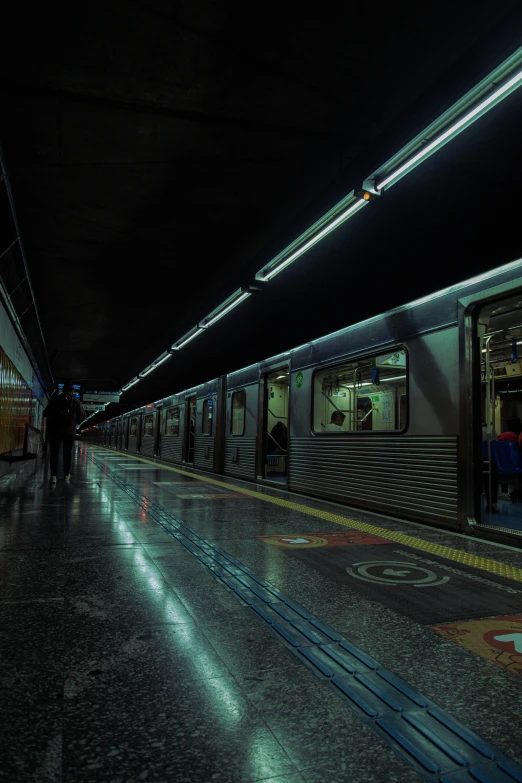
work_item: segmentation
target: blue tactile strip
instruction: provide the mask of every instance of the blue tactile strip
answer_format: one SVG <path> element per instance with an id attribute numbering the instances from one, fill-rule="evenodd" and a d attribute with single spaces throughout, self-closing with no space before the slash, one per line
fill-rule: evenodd
<path id="1" fill-rule="evenodd" d="M 200 535 L 92 456 L 92 461 L 158 523 L 192 553 L 223 584 L 239 599 L 319 678 L 335 691 L 359 717 L 374 729 L 423 779 L 449 783 L 522 783 L 522 766 L 514 762 L 499 750 L 451 716 L 396 675 L 265 581 L 213 543 Z"/>

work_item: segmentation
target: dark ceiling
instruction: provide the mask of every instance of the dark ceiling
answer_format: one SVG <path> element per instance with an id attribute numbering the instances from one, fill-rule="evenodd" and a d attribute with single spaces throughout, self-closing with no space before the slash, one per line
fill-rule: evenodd
<path id="1" fill-rule="evenodd" d="M 81 380 L 85 386 L 120 388 L 243 283 L 290 240 L 519 46 L 522 16 L 518 1 L 475 2 L 472 15 L 464 4 L 444 1 L 418 3 L 401 16 L 394 4 L 382 10 L 369 3 L 331 3 L 311 12 L 282 4 L 242 13 L 219 0 L 87 3 L 83 18 L 71 8 L 52 19 L 47 6 L 20 20 L 12 44 L 18 55 L 1 80 L 4 110 L 0 132 L 28 262 L 54 375 Z M 240 367 L 522 255 L 519 192 L 522 119 L 520 95 L 516 94 L 302 259 L 126 395 L 126 405 L 140 404 Z"/>

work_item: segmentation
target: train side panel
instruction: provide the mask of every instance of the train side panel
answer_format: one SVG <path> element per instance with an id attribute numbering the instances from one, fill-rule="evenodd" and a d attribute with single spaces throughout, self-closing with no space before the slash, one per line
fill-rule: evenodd
<path id="1" fill-rule="evenodd" d="M 406 518 L 458 528 L 458 465 L 457 461 L 459 425 L 458 330 L 456 325 L 402 341 L 408 357 L 407 380 L 407 416 L 404 427 L 398 425 L 389 431 L 314 432 L 313 414 L 314 374 L 324 365 L 293 369 L 291 381 L 292 416 L 290 426 L 289 465 L 289 486 L 291 490 Z M 388 352 L 400 346 L 389 346 Z M 334 362 L 343 362 L 338 356 Z M 379 351 L 386 353 L 381 344 Z"/>

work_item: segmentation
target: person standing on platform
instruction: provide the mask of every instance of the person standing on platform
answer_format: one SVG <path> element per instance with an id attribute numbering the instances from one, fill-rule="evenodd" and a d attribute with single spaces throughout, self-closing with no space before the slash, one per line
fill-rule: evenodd
<path id="1" fill-rule="evenodd" d="M 65 382 L 62 395 L 54 394 L 51 398 L 43 414 L 47 421 L 47 438 L 50 448 L 50 456 L 51 484 L 56 484 L 57 480 L 59 451 L 62 443 L 64 476 L 67 482 L 71 477 L 70 470 L 72 455 L 72 450 L 78 425 L 84 420 L 85 416 L 81 403 L 75 396 L 71 382 Z"/>

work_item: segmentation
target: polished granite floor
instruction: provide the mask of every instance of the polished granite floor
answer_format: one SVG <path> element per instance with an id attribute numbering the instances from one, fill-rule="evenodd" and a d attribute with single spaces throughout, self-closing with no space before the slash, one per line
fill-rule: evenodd
<path id="1" fill-rule="evenodd" d="M 522 678 L 368 596 L 356 584 L 338 584 L 327 572 L 264 542 L 259 538 L 347 529 L 240 493 L 249 484 L 236 481 L 237 494 L 194 478 L 85 445 L 75 453 L 72 482 L 49 486 L 47 467 L 39 462 L 17 479 L 7 477 L 0 482 L 0 737 L 0 780 L 78 783 L 160 781 L 167 783 L 340 783 L 344 781 L 406 783 L 421 780 L 416 772 L 314 675 L 166 531 L 99 467 L 101 463 L 158 503 L 336 629 L 514 759 L 522 762 L 519 718 Z M 508 564 L 522 566 L 522 552 L 361 513 L 361 520 L 490 557 Z M 313 500 L 311 508 L 339 509 Z"/>

